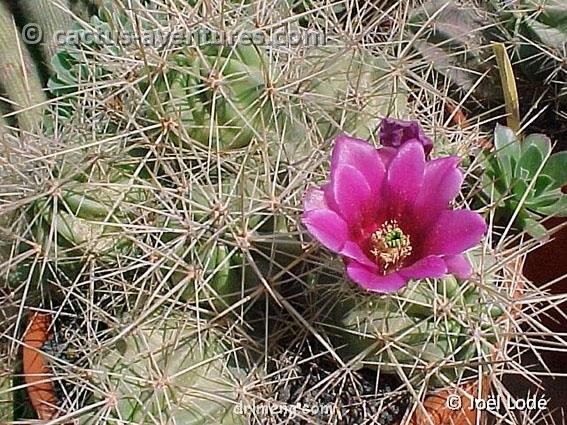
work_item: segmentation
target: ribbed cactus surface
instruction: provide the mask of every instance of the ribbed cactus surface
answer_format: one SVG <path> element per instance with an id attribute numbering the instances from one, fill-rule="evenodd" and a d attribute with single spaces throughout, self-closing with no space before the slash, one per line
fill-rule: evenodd
<path id="1" fill-rule="evenodd" d="M 234 407 L 239 400 L 239 392 L 244 384 L 245 370 L 240 370 L 237 365 L 231 366 L 230 361 L 237 363 L 238 349 L 230 347 L 230 341 L 223 341 L 223 335 L 214 329 L 201 328 L 183 315 L 168 315 L 167 319 L 157 316 L 124 337 L 111 347 L 100 350 L 93 361 L 93 401 L 104 400 L 106 406 L 87 408 L 88 413 L 81 417 L 81 424 L 119 421 L 130 423 L 229 424 L 245 424 L 245 418 L 234 411 Z"/>
<path id="2" fill-rule="evenodd" d="M 370 298 L 363 292 L 357 291 L 349 285 L 336 289 L 337 294 L 322 296 L 324 308 L 331 309 L 327 331 L 333 338 L 338 352 L 347 360 L 387 373 L 397 374 L 402 379 L 408 379 L 419 387 L 424 380 L 431 386 L 445 386 L 454 381 L 476 374 L 478 364 L 490 364 L 492 355 L 503 331 L 500 318 L 504 315 L 507 291 L 503 269 L 466 282 L 460 281 L 453 277 L 428 281 L 414 281 L 396 295 Z"/>

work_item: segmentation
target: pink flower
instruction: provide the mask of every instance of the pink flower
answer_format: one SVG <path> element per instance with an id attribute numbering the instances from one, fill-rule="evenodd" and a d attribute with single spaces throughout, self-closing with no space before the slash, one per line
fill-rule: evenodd
<path id="1" fill-rule="evenodd" d="M 385 162 L 379 150 L 362 140 L 342 135 L 337 137 L 331 160 L 330 182 L 319 188 L 310 188 L 305 197 L 302 221 L 312 236 L 329 249 L 341 255 L 345 263 L 347 276 L 363 288 L 379 292 L 392 292 L 401 288 L 411 279 L 438 278 L 450 273 L 462 278 L 468 277 L 473 270 L 462 252 L 479 243 L 486 230 L 486 223 L 478 213 L 467 210 L 452 210 L 450 203 L 459 191 L 464 176 L 458 168 L 459 157 L 445 157 L 426 162 L 423 142 L 419 140 L 406 140 Z"/>

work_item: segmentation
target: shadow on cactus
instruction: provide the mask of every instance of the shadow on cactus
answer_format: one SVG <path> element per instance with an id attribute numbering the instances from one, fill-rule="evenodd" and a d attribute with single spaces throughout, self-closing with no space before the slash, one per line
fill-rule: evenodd
<path id="1" fill-rule="evenodd" d="M 411 10 L 406 39 L 427 62 L 422 64 L 424 73 L 430 81 L 449 83 L 451 87 L 459 89 L 458 95 L 469 109 L 478 110 L 479 106 L 475 100 L 481 102 L 484 113 L 487 104 L 497 108 L 502 104 L 502 93 L 491 48 L 492 43 L 502 43 L 510 56 L 518 87 L 523 115 L 533 115 L 533 120 L 525 120 L 538 131 L 545 133 L 552 128 L 564 134 L 565 129 L 562 109 L 566 99 L 567 72 L 564 65 L 566 60 L 566 23 L 567 9 L 564 2 L 559 0 L 524 0 L 507 2 L 498 0 L 479 2 L 470 1 L 458 2 L 443 0 L 429 0 Z M 431 78 L 430 67 L 434 69 L 442 78 Z"/>
<path id="2" fill-rule="evenodd" d="M 466 92 L 471 91 L 483 97 L 490 97 L 499 92 L 495 90 L 495 70 L 491 68 L 491 64 L 489 60 L 491 53 L 488 40 L 498 39 L 498 30 L 496 20 L 492 15 L 471 3 L 458 4 L 445 0 L 430 0 L 411 11 L 407 28 L 410 32 L 409 39 L 418 53 L 429 61 L 437 72 L 447 76 L 452 85 Z"/>
<path id="3" fill-rule="evenodd" d="M 567 34 L 567 7 L 562 0 L 522 0 L 505 4 L 493 0 L 486 3 L 495 10 L 503 20 L 503 25 L 512 38 L 516 40 L 514 44 L 515 57 L 524 77 L 536 83 L 540 82 L 542 77 L 555 91 L 555 95 L 564 105 L 564 89 L 567 82 L 567 72 L 562 64 L 566 60 Z"/>

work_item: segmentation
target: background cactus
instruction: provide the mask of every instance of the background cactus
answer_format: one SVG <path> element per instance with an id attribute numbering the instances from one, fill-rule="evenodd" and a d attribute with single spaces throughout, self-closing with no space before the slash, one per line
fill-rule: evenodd
<path id="1" fill-rule="evenodd" d="M 525 282 L 511 265 L 538 240 L 522 246 L 524 250 L 491 247 L 490 235 L 478 256 L 477 275 L 467 282 L 433 281 L 414 283 L 398 295 L 380 298 L 361 294 L 345 277 L 338 261 L 312 242 L 298 222 L 305 188 L 326 176 L 333 137 L 342 132 L 373 140 L 379 120 L 386 115 L 418 118 L 435 142 L 435 154 L 456 153 L 466 158 L 468 185 L 458 202 L 470 203 L 484 159 L 476 146 L 477 127 L 457 131 L 447 126 L 444 107 L 453 100 L 420 73 L 428 65 L 400 42 L 407 9 L 402 1 L 354 11 L 347 3 L 303 4 L 251 2 L 173 2 L 113 1 L 101 3 L 97 18 L 82 12 L 91 27 L 162 32 L 200 23 L 209 30 L 254 28 L 268 36 L 284 22 L 294 28 L 326 30 L 327 45 L 236 45 L 215 47 L 194 42 L 161 45 L 77 43 L 68 46 L 55 57 L 50 89 L 54 99 L 45 123 L 48 131 L 34 141 L 49 139 L 39 147 L 13 137 L 6 148 L 14 159 L 2 170 L 18 170 L 18 178 L 2 196 L 0 211 L 17 217 L 0 227 L 11 243 L 0 266 L 3 304 L 17 308 L 8 331 L 0 333 L 11 359 L 16 357 L 20 332 L 13 327 L 31 310 L 49 311 L 55 316 L 54 339 L 42 348 L 54 371 L 62 413 L 87 423 L 127 419 L 133 422 L 216 421 L 235 403 L 291 407 L 298 399 L 315 403 L 327 387 L 339 395 L 346 381 L 351 395 L 327 417 L 309 413 L 304 420 L 316 423 L 343 423 L 345 404 L 369 402 L 372 408 L 356 411 L 362 424 L 386 420 L 384 404 L 397 400 L 396 419 L 420 408 L 426 393 L 436 386 L 490 373 L 495 392 L 507 392 L 502 376 L 519 366 L 525 345 L 536 353 L 550 333 L 535 319 L 560 302 Z M 282 380 L 292 363 L 323 365 L 318 378 L 308 378 L 300 367 L 297 378 L 306 383 L 291 396 L 282 396 Z M 222 376 L 215 382 L 227 397 L 217 404 L 199 378 L 204 373 Z M 394 330 L 390 344 L 381 352 L 374 350 L 375 328 Z M 227 413 L 225 423 L 266 423 L 267 416 L 249 411 L 245 418 Z M 179 396 L 190 385 L 205 393 L 199 401 Z M 161 388 L 146 377 L 179 372 Z M 226 77 L 222 88 L 207 86 L 212 70 Z M 440 341 L 447 344 L 428 358 L 420 352 Z M 317 350 L 284 350 L 313 340 Z M 482 210 L 490 222 L 494 212 L 491 202 Z M 477 333 L 470 333 L 467 326 L 486 320 Z M 173 364 L 185 356 L 198 366 Z M 455 307 L 444 312 L 443 300 Z M 548 344 L 561 344 L 560 335 Z M 292 8 L 304 11 L 294 17 Z"/>
<path id="2" fill-rule="evenodd" d="M 475 102 L 489 102 L 490 106 L 497 109 L 502 103 L 502 92 L 496 71 L 491 47 L 492 43 L 503 43 L 511 59 L 519 90 L 524 121 L 532 126 L 532 132 L 544 132 L 552 127 L 563 135 L 565 131 L 563 108 L 565 101 L 565 85 L 567 80 L 565 70 L 565 5 L 563 1 L 548 0 L 540 1 L 524 0 L 512 2 L 493 1 L 483 2 L 466 1 L 457 3 L 443 0 L 431 0 L 415 7 L 410 14 L 408 42 L 425 57 L 432 58 L 432 65 L 444 78 L 444 82 L 457 88 L 463 103 L 470 109 L 476 111 L 479 105 Z"/>
<path id="3" fill-rule="evenodd" d="M 29 131 L 37 130 L 41 124 L 42 116 L 47 99 L 42 89 L 42 85 L 38 69 L 35 65 L 32 56 L 20 34 L 13 16 L 7 5 L 3 1 L 0 5 L 0 28 L 2 28 L 3 39 L 1 43 L 2 47 L 0 51 L 0 79 L 6 100 L 2 101 L 1 110 L 7 109 L 14 123 L 3 122 L 3 131 L 6 131 L 4 125 L 9 124 L 21 126 L 22 131 Z M 4 120 L 8 119 L 4 115 Z"/>
<path id="4" fill-rule="evenodd" d="M 0 397 L 0 419 L 7 422 L 13 417 L 12 381 L 13 377 L 13 373 L 8 366 L 2 373 L 0 379 L 0 391 L 2 395 Z"/>
<path id="5" fill-rule="evenodd" d="M 517 61 L 519 68 L 523 71 L 521 75 L 527 77 L 533 84 L 543 77 L 552 97 L 556 98 L 558 104 L 564 104 L 566 90 L 567 74 L 564 67 L 567 32 L 567 7 L 564 2 L 556 0 L 535 1 L 531 0 L 524 0 L 504 5 L 494 2 L 489 3 L 503 20 L 503 25 L 514 40 L 513 58 Z"/>

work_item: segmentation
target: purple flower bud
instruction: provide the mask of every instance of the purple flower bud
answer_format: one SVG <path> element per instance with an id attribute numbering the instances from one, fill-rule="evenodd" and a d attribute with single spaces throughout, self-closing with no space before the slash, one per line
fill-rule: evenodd
<path id="1" fill-rule="evenodd" d="M 427 137 L 418 122 L 414 121 L 408 121 L 389 118 L 384 118 L 381 123 L 380 132 L 380 143 L 385 147 L 389 147 L 398 149 L 407 142 L 417 141 L 422 145 L 426 156 L 428 156 L 433 148 L 433 143 L 431 139 Z"/>

